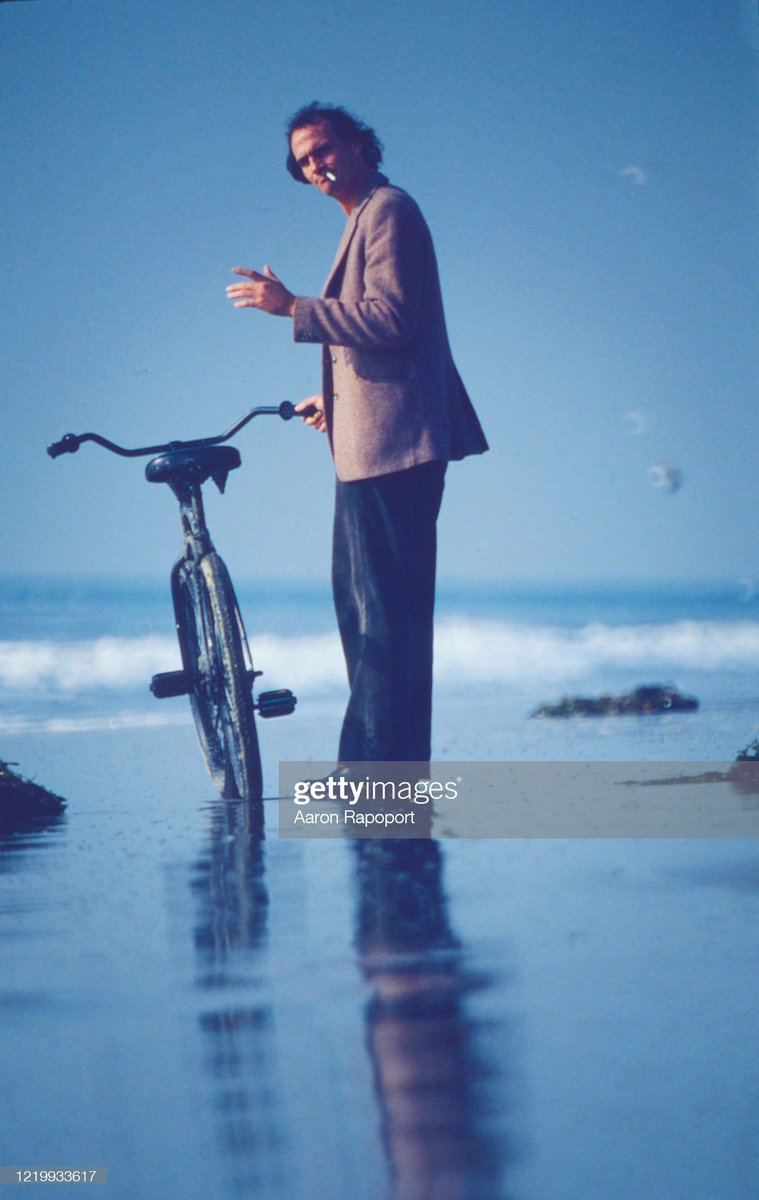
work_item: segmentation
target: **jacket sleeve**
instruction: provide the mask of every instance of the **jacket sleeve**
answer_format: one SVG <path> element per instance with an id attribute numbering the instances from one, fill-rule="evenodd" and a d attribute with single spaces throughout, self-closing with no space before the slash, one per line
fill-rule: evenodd
<path id="1" fill-rule="evenodd" d="M 359 215 L 358 225 L 347 251 L 342 296 L 321 298 L 299 297 L 295 301 L 294 336 L 296 341 L 338 345 L 359 349 L 392 349 L 405 347 L 413 341 L 419 324 L 432 244 L 424 220 L 411 198 L 397 193 L 384 197 L 381 190 Z"/>

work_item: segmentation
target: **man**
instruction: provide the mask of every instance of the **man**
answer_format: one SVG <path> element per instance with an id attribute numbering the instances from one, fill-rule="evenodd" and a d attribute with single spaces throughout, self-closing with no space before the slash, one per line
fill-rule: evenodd
<path id="1" fill-rule="evenodd" d="M 430 233 L 414 200 L 377 171 L 383 151 L 375 132 L 340 107 L 315 103 L 298 111 L 288 123 L 288 169 L 293 177 L 336 200 L 348 218 L 322 297 L 294 297 L 267 265 L 262 272 L 240 267 L 233 271 L 247 280 L 226 289 L 237 308 L 252 307 L 293 320 L 295 341 L 323 345 L 323 392 L 295 406 L 309 425 L 328 434 L 337 477 L 333 545 L 333 591 L 351 692 L 339 743 L 339 762 L 386 761 L 430 762 L 432 647 L 437 522 L 447 461 L 486 451 L 488 445 L 452 359 L 447 337 L 437 267 Z"/>

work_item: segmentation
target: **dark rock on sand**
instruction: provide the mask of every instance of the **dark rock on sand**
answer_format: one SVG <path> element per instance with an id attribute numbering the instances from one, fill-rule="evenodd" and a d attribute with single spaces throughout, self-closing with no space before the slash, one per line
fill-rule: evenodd
<path id="1" fill-rule="evenodd" d="M 45 824 L 51 819 L 60 816 L 66 804 L 65 800 L 13 771 L 8 763 L 0 760 L 0 833 L 12 832 L 21 828 L 32 827 L 36 824 Z"/>
<path id="2" fill-rule="evenodd" d="M 634 715 L 650 715 L 675 712 L 696 711 L 699 706 L 698 700 L 692 697 L 682 696 L 674 686 L 653 684 L 637 686 L 631 693 L 616 697 L 605 695 L 598 698 L 572 697 L 563 697 L 557 705 L 541 705 L 530 715 L 537 717 L 568 718 L 573 717 L 596 717 Z"/>

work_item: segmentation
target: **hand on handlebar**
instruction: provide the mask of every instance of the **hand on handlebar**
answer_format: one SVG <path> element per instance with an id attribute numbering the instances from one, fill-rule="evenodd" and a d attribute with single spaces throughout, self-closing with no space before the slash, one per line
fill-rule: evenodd
<path id="1" fill-rule="evenodd" d="M 295 413 L 302 416 L 304 423 L 321 432 L 326 432 L 327 426 L 324 411 L 324 403 L 322 395 L 318 394 L 305 399 L 295 406 Z"/>

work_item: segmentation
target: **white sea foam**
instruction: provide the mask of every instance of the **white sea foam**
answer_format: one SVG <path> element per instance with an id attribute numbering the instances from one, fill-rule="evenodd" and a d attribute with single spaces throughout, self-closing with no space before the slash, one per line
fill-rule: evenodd
<path id="1" fill-rule="evenodd" d="M 164 709 L 157 713 L 124 711 L 110 716 L 34 717 L 20 715 L 0 716 L 0 734 L 19 735 L 34 733 L 63 734 L 118 731 L 126 729 L 172 727 L 190 724 L 192 719 L 189 707 L 179 712 Z"/>
<path id="2" fill-rule="evenodd" d="M 497 621 L 448 618 L 439 623 L 436 641 L 436 676 L 439 683 L 457 682 L 518 685 L 527 681 L 561 684 L 597 676 L 607 670 L 624 668 L 642 679 L 646 675 L 682 670 L 719 671 L 756 671 L 759 667 L 759 623 L 685 621 L 663 624 L 613 626 L 597 623 L 573 630 L 549 626 L 528 626 Z M 172 639 L 159 637 L 105 638 L 72 642 L 34 641 L 0 642 L 0 687 L 6 696 L 59 696 L 68 698 L 94 691 L 120 692 L 143 689 L 153 673 L 179 668 L 178 648 Z M 312 694 L 345 687 L 344 665 L 336 634 L 297 637 L 259 636 L 254 645 L 255 666 L 264 670 L 261 687 L 289 687 L 299 694 Z"/>
<path id="3" fill-rule="evenodd" d="M 179 665 L 177 646 L 168 639 L 156 637 L 131 638 L 104 637 L 96 639 L 71 642 L 36 641 L 0 642 L 0 685 L 6 691 L 78 693 L 92 689 L 124 690 L 137 685 L 157 671 L 176 669 Z"/>
<path id="4" fill-rule="evenodd" d="M 133 638 L 107 637 L 72 642 L 34 641 L 0 642 L 0 688 L 6 693 L 74 695 L 93 690 L 122 691 L 145 686 L 154 673 L 179 669 L 181 665 L 178 647 L 174 639 L 153 636 Z M 280 679 L 294 677 L 302 689 L 313 690 L 329 689 L 343 682 L 344 672 L 337 635 L 303 636 L 284 638 L 265 634 L 257 640 L 254 649 L 256 668 L 265 667 L 268 687 L 286 686 Z"/>
<path id="5" fill-rule="evenodd" d="M 597 674 L 607 668 L 626 668 L 641 672 L 681 669 L 696 670 L 756 670 L 759 665 L 759 622 L 731 623 L 684 621 L 669 624 L 612 626 L 596 623 L 574 630 L 543 626 L 520 626 L 494 621 L 449 620 L 441 623 L 436 644 L 437 678 L 456 676 L 469 682 L 518 683 L 526 680 L 566 682 Z"/>

